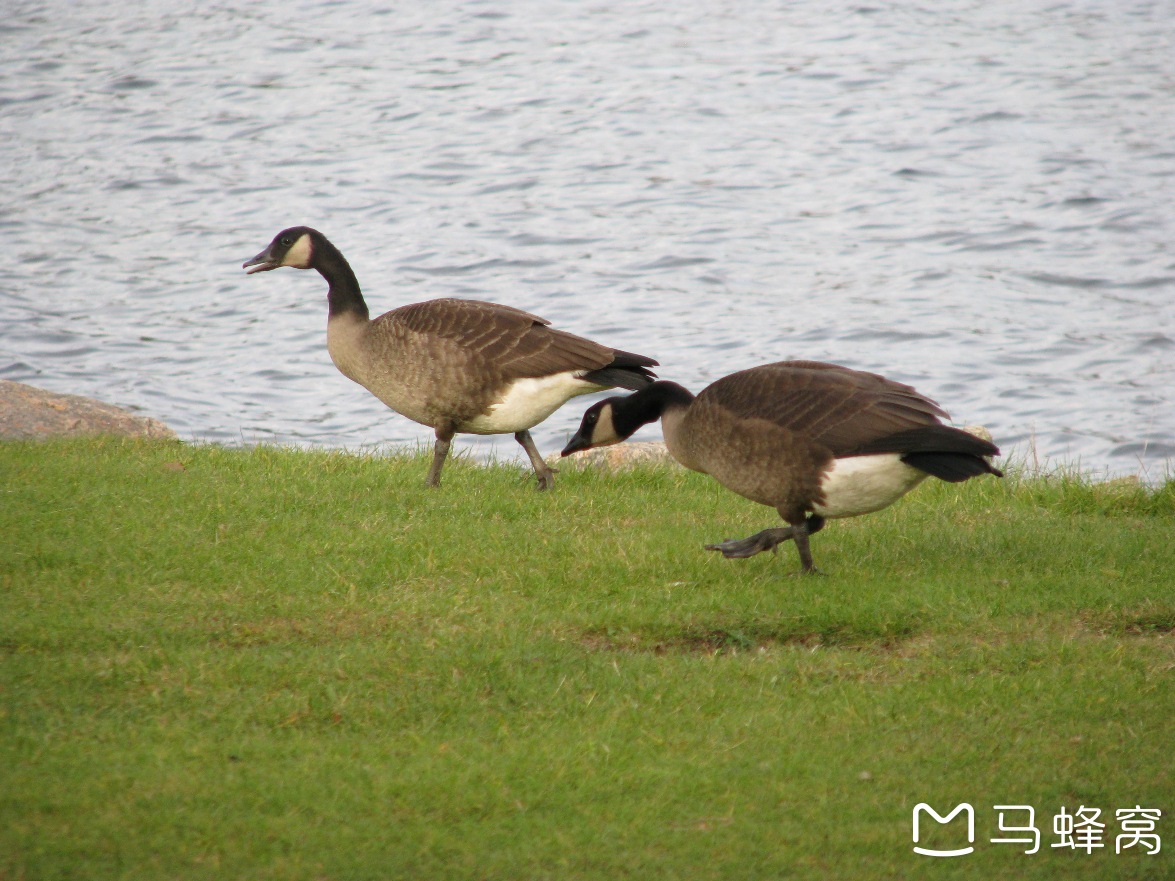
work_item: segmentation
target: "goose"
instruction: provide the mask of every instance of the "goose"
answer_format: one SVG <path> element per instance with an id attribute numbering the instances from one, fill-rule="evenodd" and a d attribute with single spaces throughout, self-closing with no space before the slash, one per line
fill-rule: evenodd
<path id="1" fill-rule="evenodd" d="M 300 225 L 280 232 L 265 249 L 242 265 L 250 274 L 286 267 L 317 270 L 328 282 L 328 351 L 335 366 L 398 414 L 435 429 L 436 443 L 426 485 L 437 488 L 454 434 L 512 434 L 528 455 L 541 491 L 552 487 L 555 475 L 539 453 L 529 431 L 572 397 L 617 387 L 636 390 L 654 381 L 655 359 L 614 349 L 551 327 L 548 320 L 510 306 L 447 297 L 406 305 L 371 319 L 355 274 L 339 249 L 317 230 Z"/>
<path id="2" fill-rule="evenodd" d="M 752 536 L 705 546 L 730 558 L 747 558 L 793 539 L 805 574 L 816 572 L 808 539 L 830 519 L 858 516 L 888 507 L 930 475 L 954 483 L 983 474 L 1003 475 L 986 458 L 1000 453 L 990 441 L 941 423 L 947 412 L 912 388 L 879 375 L 815 361 L 785 361 L 753 367 L 719 379 L 695 396 L 680 384 L 658 380 L 628 396 L 608 397 L 589 408 L 561 455 L 624 441 L 642 426 L 660 419 L 669 454 L 687 468 L 710 475 L 725 487 L 750 500 L 775 508 L 788 526 L 767 529 Z"/>

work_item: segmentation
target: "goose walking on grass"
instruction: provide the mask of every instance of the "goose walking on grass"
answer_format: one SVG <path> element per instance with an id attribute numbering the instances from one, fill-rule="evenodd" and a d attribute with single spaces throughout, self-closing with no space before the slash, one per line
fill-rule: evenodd
<path id="1" fill-rule="evenodd" d="M 626 440 L 641 426 L 661 419 L 667 450 L 683 466 L 710 475 L 733 492 L 776 509 L 788 526 L 767 529 L 750 537 L 706 546 L 731 558 L 749 557 L 793 539 L 805 573 L 815 572 L 808 537 L 822 528 L 827 519 L 857 516 L 886 508 L 930 475 L 955 483 L 982 474 L 1003 475 L 986 458 L 1000 453 L 991 442 L 939 422 L 946 414 L 936 403 L 908 386 L 877 375 L 819 362 L 785 361 L 746 369 L 718 380 L 695 396 L 679 384 L 659 380 L 628 396 L 611 397 L 590 407 L 562 455 Z"/>
<path id="2" fill-rule="evenodd" d="M 455 433 L 490 434 L 512 433 L 528 455 L 541 489 L 552 487 L 555 476 L 538 451 L 528 430 L 543 421 L 571 397 L 616 387 L 637 390 L 654 381 L 655 360 L 602 345 L 549 326 L 548 321 L 519 309 L 485 302 L 446 298 L 402 306 L 372 320 L 355 275 L 342 253 L 322 233 L 307 227 L 293 227 L 280 232 L 265 250 L 242 265 L 250 274 L 284 267 L 315 269 L 328 281 L 328 351 L 337 368 L 399 414 L 435 430 L 436 442 L 427 484 L 436 488 Z"/>

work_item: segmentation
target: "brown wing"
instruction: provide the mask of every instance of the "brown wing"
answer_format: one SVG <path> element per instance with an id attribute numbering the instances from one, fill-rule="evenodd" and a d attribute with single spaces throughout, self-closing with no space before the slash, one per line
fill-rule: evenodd
<path id="1" fill-rule="evenodd" d="M 888 435 L 920 426 L 939 424 L 939 418 L 947 415 L 936 403 L 908 386 L 878 375 L 820 362 L 790 361 L 764 365 L 733 374 L 715 382 L 698 396 L 699 403 L 721 407 L 739 418 L 762 420 L 806 438 L 827 448 L 835 456 L 847 455 L 861 447 Z"/>
<path id="2" fill-rule="evenodd" d="M 551 327 L 545 319 L 512 307 L 478 301 L 444 298 L 404 306 L 382 316 L 378 321 L 392 321 L 408 332 L 452 341 L 471 357 L 494 365 L 502 380 L 542 376 L 569 370 L 595 370 L 611 364 L 615 356 L 613 350 L 597 343 Z"/>
<path id="3" fill-rule="evenodd" d="M 455 298 L 437 298 L 407 305 L 393 310 L 377 320 L 393 318 L 407 328 L 421 333 L 436 334 L 442 336 L 461 336 L 461 318 L 477 321 L 488 316 L 509 317 L 519 323 L 526 325 L 532 324 L 549 325 L 549 321 L 541 317 L 510 306 L 480 301 Z"/>

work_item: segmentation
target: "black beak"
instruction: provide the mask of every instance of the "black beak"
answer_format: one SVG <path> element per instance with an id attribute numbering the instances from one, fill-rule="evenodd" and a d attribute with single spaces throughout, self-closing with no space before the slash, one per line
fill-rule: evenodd
<path id="1" fill-rule="evenodd" d="M 565 457 L 573 453 L 583 450 L 591 448 L 592 444 L 590 438 L 585 433 L 581 428 L 570 440 L 560 453 L 561 457 Z"/>
<path id="2" fill-rule="evenodd" d="M 267 249 L 249 260 L 242 264 L 242 268 L 247 269 L 249 274 L 265 271 L 273 270 L 279 268 L 280 264 L 273 261 L 270 255 L 270 249 Z"/>

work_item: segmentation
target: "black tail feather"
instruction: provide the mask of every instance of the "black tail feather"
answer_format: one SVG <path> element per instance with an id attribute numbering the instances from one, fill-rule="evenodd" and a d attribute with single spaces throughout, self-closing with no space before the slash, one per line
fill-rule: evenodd
<path id="1" fill-rule="evenodd" d="M 644 368 L 625 368 L 607 367 L 584 374 L 583 379 L 607 388 L 617 387 L 635 391 L 640 389 L 652 383 L 656 375 Z"/>
<path id="2" fill-rule="evenodd" d="M 583 378 L 591 382 L 607 387 L 617 387 L 635 391 L 644 387 L 656 380 L 656 374 L 649 368 L 660 364 L 654 359 L 640 355 L 619 350 L 614 350 L 614 359 L 608 366 L 584 374 Z"/>
<path id="3" fill-rule="evenodd" d="M 902 461 L 931 475 L 948 482 L 961 482 L 973 477 L 987 473 L 1002 477 L 1004 472 L 995 468 L 983 458 L 967 453 L 943 452 L 914 452 L 902 456 Z"/>
<path id="4" fill-rule="evenodd" d="M 853 455 L 881 453 L 899 453 L 904 462 L 929 474 L 949 482 L 960 482 L 979 475 L 988 473 L 1003 477 L 1002 471 L 992 466 L 985 457 L 999 456 L 999 449 L 990 441 L 959 429 L 939 424 L 932 424 L 902 431 L 877 439 L 854 450 Z"/>
<path id="5" fill-rule="evenodd" d="M 932 424 L 897 432 L 880 438 L 854 449 L 850 455 L 857 455 L 877 453 L 962 453 L 982 457 L 999 455 L 999 449 L 991 442 L 963 430 L 939 424 Z"/>

